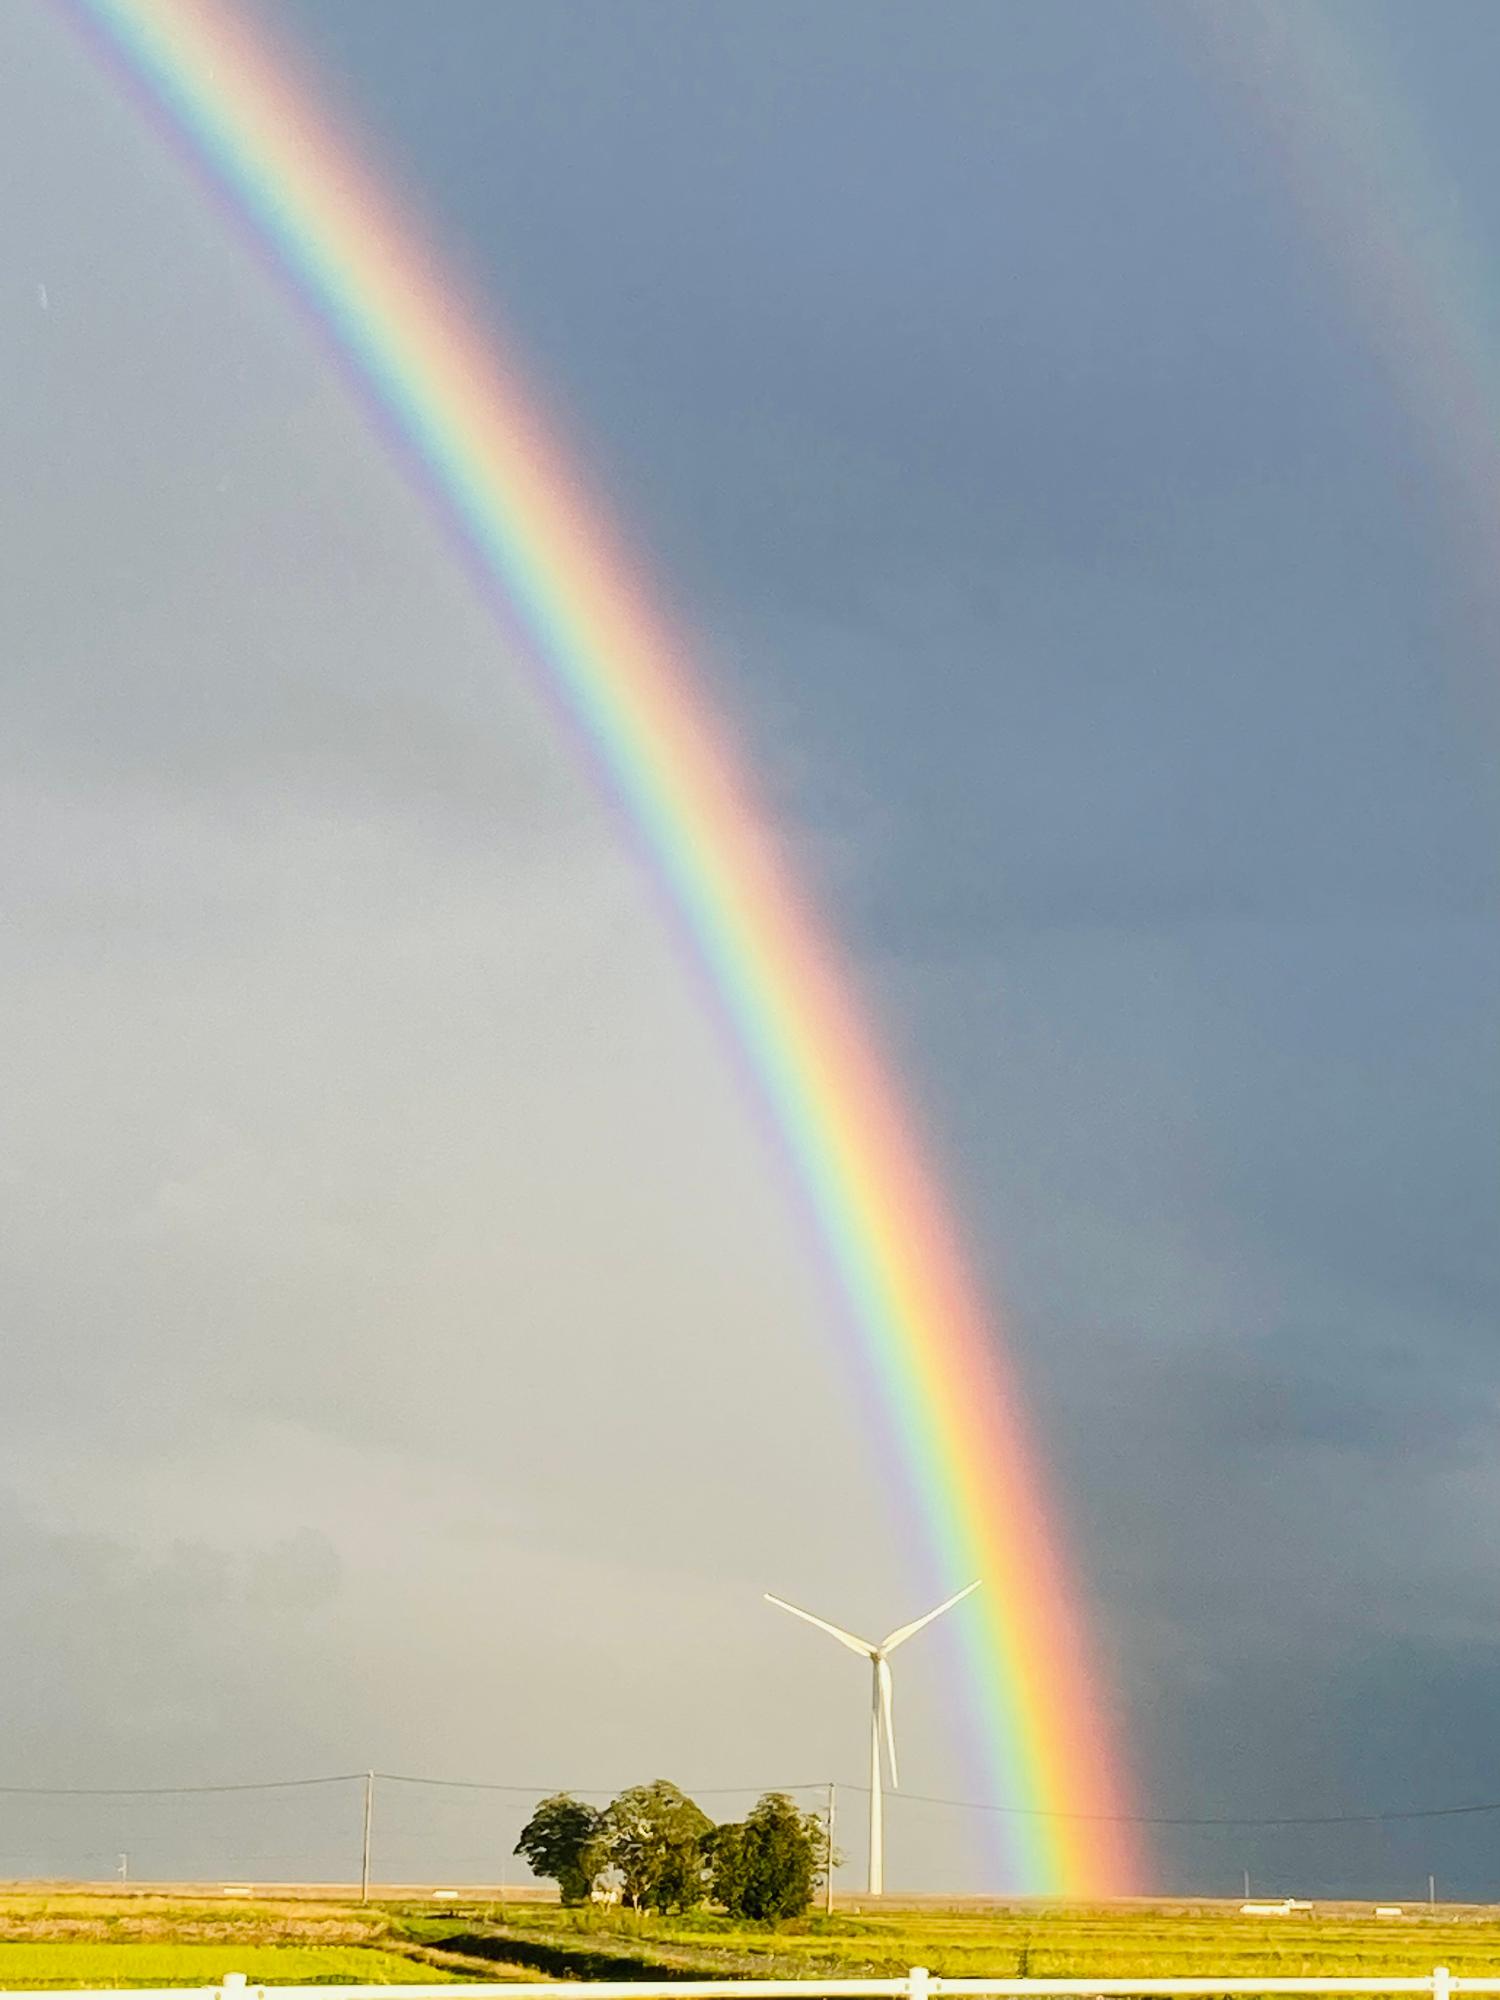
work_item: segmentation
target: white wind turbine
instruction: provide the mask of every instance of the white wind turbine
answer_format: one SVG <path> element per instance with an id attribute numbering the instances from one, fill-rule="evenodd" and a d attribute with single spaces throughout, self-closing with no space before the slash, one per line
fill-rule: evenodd
<path id="1" fill-rule="evenodd" d="M 868 1894 L 883 1894 L 883 1809 L 881 1743 L 883 1735 L 893 1791 L 899 1788 L 892 1710 L 892 1682 L 888 1656 L 900 1645 L 980 1587 L 978 1579 L 921 1617 L 894 1630 L 878 1644 L 864 1640 L 772 1594 L 765 1593 L 766 1600 L 821 1629 L 872 1663 L 870 1754 Z"/>

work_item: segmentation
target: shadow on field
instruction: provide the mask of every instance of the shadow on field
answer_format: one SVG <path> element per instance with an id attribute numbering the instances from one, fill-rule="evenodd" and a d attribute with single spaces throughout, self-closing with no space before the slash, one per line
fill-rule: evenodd
<path id="1" fill-rule="evenodd" d="M 432 1948 L 472 1959 L 488 1959 L 526 1967 L 563 1980 L 660 1981 L 702 1979 L 702 1969 L 638 1950 L 627 1952 L 602 1946 L 555 1939 L 545 1940 L 524 1932 L 495 1933 L 462 1932 L 426 1940 Z"/>

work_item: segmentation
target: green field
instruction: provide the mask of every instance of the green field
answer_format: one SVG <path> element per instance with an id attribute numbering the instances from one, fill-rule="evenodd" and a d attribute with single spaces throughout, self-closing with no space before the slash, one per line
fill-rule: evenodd
<path id="1" fill-rule="evenodd" d="M 413 1912 L 407 1920 L 411 1933 L 447 1939 L 448 1948 L 474 1957 L 487 1948 L 548 1977 L 751 1976 L 894 1976 L 919 1963 L 946 1976 L 1043 1977 L 1196 1976 L 1407 1976 L 1429 1973 L 1438 1962 L 1458 1973 L 1500 1972 L 1500 1911 L 1483 1910 L 1425 1913 L 1398 1920 L 1376 1920 L 1369 1908 L 1256 1920 L 1223 1905 L 1149 1905 L 1102 1907 L 928 1908 L 810 1918 L 776 1929 L 739 1925 L 706 1914 L 664 1920 L 518 1904 L 474 1924 L 465 1934 Z"/>
<path id="2" fill-rule="evenodd" d="M 1377 1920 L 1369 1908 L 1326 1908 L 1279 1918 L 1249 1918 L 1226 1904 L 906 1906 L 867 1912 L 852 1908 L 775 1928 L 738 1924 L 705 1912 L 672 1919 L 638 1918 L 629 1912 L 573 1911 L 542 1903 L 477 1903 L 436 1912 L 431 1903 L 352 1905 L 314 1899 L 240 1900 L 73 1892 L 0 1895 L 0 1987 L 208 1986 L 233 1970 L 265 1984 L 366 1984 L 456 1980 L 744 1977 L 894 1976 L 919 1963 L 946 1976 L 1049 1977 L 1208 1976 L 1411 1976 L 1445 1962 L 1455 1973 L 1500 1974 L 1500 1909 L 1418 1909 L 1398 1920 Z"/>
<path id="3" fill-rule="evenodd" d="M 258 1984 L 348 1984 L 441 1983 L 476 1972 L 476 1967 L 447 1965 L 440 1954 L 409 1940 L 388 1911 L 311 1902 L 201 1901 L 148 1895 L 0 1894 L 0 1989 L 55 1987 L 207 1986 L 236 1971 Z M 489 1977 L 506 1977 L 504 1966 L 486 1972 Z"/>
<path id="4" fill-rule="evenodd" d="M 344 1947 L 188 1942 L 85 1942 L 56 1940 L 0 1943 L 0 1989 L 55 1987 L 115 1988 L 132 1986 L 213 1985 L 229 1971 L 243 1972 L 252 1983 L 305 1984 L 383 1984 L 445 1981 L 452 1974 L 393 1952 L 357 1947 Z"/>

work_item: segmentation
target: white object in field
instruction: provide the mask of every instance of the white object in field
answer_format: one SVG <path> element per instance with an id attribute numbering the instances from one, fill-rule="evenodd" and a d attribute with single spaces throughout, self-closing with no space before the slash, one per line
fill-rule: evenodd
<path id="1" fill-rule="evenodd" d="M 1290 1914 L 1294 1907 L 1298 1907 L 1290 1898 L 1275 1902 L 1246 1902 L 1241 1905 L 1240 1914 L 1256 1916 L 1282 1916 Z"/>
<path id="2" fill-rule="evenodd" d="M 1401 1918 L 1404 1914 L 1403 1906 L 1382 1905 L 1374 1907 L 1374 1915 L 1378 1918 Z"/>
<path id="3" fill-rule="evenodd" d="M 450 1889 L 435 1889 L 430 1892 L 430 1900 L 441 1902 L 458 1902 L 463 1900 L 462 1892 Z"/>
<path id="4" fill-rule="evenodd" d="M 772 1594 L 765 1592 L 766 1600 L 817 1627 L 872 1663 L 870 1759 L 868 1894 L 883 1894 L 883 1802 L 881 1752 L 883 1739 L 892 1790 L 899 1789 L 892 1709 L 892 1681 L 888 1659 L 895 1649 L 980 1587 L 978 1579 L 921 1617 L 895 1629 L 880 1642 L 869 1642 Z"/>

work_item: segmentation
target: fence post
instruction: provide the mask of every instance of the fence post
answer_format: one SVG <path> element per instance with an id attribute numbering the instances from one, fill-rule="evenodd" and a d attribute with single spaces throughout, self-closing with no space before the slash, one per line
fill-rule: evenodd
<path id="1" fill-rule="evenodd" d="M 915 1966 L 909 1969 L 908 1979 L 906 1983 L 908 2000 L 929 2000 L 930 1976 L 928 1968 L 921 1966 Z"/>
<path id="2" fill-rule="evenodd" d="M 827 1789 L 826 1824 L 825 1887 L 825 1916 L 831 1918 L 833 1914 L 833 1879 L 836 1820 L 836 1786 L 834 1781 L 829 1781 Z"/>
<path id="3" fill-rule="evenodd" d="M 1434 2000 L 1451 2000 L 1451 1990 L 1452 1984 L 1450 1970 L 1446 1965 L 1439 1965 L 1434 1968 L 1431 1981 Z"/>

